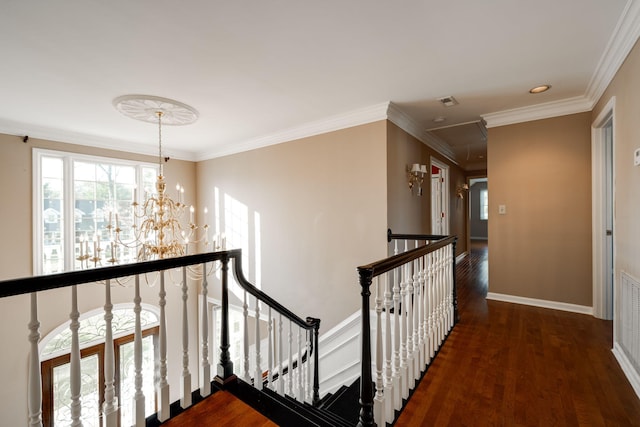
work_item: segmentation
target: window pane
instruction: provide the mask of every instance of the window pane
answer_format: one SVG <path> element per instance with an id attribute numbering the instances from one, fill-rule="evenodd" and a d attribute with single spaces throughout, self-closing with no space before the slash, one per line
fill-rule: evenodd
<path id="1" fill-rule="evenodd" d="M 481 190 L 480 193 L 480 219 L 483 220 L 488 220 L 488 191 L 486 190 Z"/>
<path id="2" fill-rule="evenodd" d="M 63 172 L 63 160 L 60 158 L 48 157 L 42 157 L 42 183 L 41 181 L 42 206 L 43 210 L 41 220 L 43 234 L 42 239 L 43 274 L 48 274 L 64 271 L 64 256 L 63 252 L 64 242 L 63 234 L 64 230 L 63 182 L 62 178 Z"/>
<path id="3" fill-rule="evenodd" d="M 80 321 L 80 327 L 78 332 L 80 348 L 85 348 L 98 343 L 104 342 L 105 336 L 105 322 L 103 312 Z M 135 314 L 132 308 L 119 308 L 113 310 L 112 328 L 114 337 L 117 337 L 134 332 L 135 322 Z M 66 353 L 70 352 L 71 346 L 71 332 L 69 328 L 65 328 L 60 333 L 50 340 L 42 351 L 40 355 L 44 357 L 60 353 Z M 140 313 L 142 330 L 148 328 L 158 323 L 158 319 L 155 313 L 151 311 L 143 309 Z"/>
<path id="4" fill-rule="evenodd" d="M 128 426 L 135 424 L 134 414 L 135 374 L 134 341 L 120 345 L 120 375 L 121 373 L 120 385 L 121 425 Z M 154 353 L 153 336 L 150 335 L 142 339 L 142 375 L 143 381 L 142 388 L 145 399 L 145 416 L 149 416 L 155 412 L 154 386 Z"/>
<path id="5" fill-rule="evenodd" d="M 81 359 L 81 394 L 80 398 L 82 403 L 81 416 L 83 426 L 90 427 L 99 427 L 100 408 L 99 403 L 99 386 L 98 363 L 98 355 L 94 354 Z M 67 426 L 71 425 L 71 394 L 70 363 L 58 366 L 53 369 L 53 396 L 54 426 Z"/>

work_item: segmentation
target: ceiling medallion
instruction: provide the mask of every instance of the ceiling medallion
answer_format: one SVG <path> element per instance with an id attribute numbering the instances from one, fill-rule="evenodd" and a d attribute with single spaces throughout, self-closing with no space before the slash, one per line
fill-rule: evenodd
<path id="1" fill-rule="evenodd" d="M 113 100 L 114 107 L 124 115 L 134 119 L 150 123 L 157 123 L 159 113 L 161 113 L 163 125 L 176 125 L 174 126 L 193 124 L 198 118 L 198 112 L 192 107 L 180 102 L 170 99 L 161 97 L 146 95 L 124 95 Z"/>

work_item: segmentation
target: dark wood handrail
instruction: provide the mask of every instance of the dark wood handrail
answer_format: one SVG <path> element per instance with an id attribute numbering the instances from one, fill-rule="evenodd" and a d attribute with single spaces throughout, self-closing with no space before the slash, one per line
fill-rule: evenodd
<path id="1" fill-rule="evenodd" d="M 311 354 L 314 358 L 314 373 L 313 396 L 312 401 L 314 405 L 320 404 L 319 387 L 319 371 L 318 367 L 319 363 L 318 349 L 320 318 L 308 317 L 304 320 L 296 315 L 269 296 L 251 284 L 245 277 L 242 268 L 242 263 L 240 254 L 234 257 L 234 276 L 242 288 L 259 300 L 265 302 L 273 309 L 306 330 L 312 331 Z M 305 359 L 300 362 L 304 363 Z M 306 350 L 304 356 L 306 358 Z M 294 369 L 297 365 L 292 367 Z"/>
<path id="2" fill-rule="evenodd" d="M 276 301 L 271 297 L 255 287 L 245 277 L 242 270 L 241 256 L 232 256 L 234 259 L 234 267 L 233 272 L 236 279 L 243 289 L 256 298 L 268 304 L 271 308 L 280 313 L 304 329 L 311 330 L 317 325 L 321 320 L 309 317 L 302 319 Z"/>
<path id="3" fill-rule="evenodd" d="M 222 317 L 220 351 L 220 356 L 216 380 L 224 385 L 235 377 L 229 351 L 228 302 L 228 275 L 229 261 L 234 260 L 233 273 L 240 286 L 253 296 L 269 305 L 272 309 L 306 330 L 312 331 L 311 353 L 314 357 L 314 381 L 313 404 L 319 404 L 318 339 L 318 332 L 320 324 L 320 319 L 309 317 L 303 319 L 298 316 L 250 283 L 245 277 L 242 271 L 242 254 L 240 249 L 233 249 L 164 259 L 103 267 L 45 275 L 19 278 L 0 281 L 0 298 L 33 293 L 71 286 L 80 285 L 193 265 L 217 261 L 222 262 Z"/>
<path id="4" fill-rule="evenodd" d="M 17 295 L 25 294 L 70 286 L 90 283 L 140 274 L 215 261 L 236 257 L 235 250 L 204 253 L 166 259 L 142 262 L 66 272 L 48 275 L 25 277 L 0 281 L 0 298 Z"/>
<path id="5" fill-rule="evenodd" d="M 444 247 L 452 244 L 453 260 L 453 294 L 454 316 L 457 320 L 457 293 L 455 281 L 455 268 L 456 260 L 455 256 L 457 237 L 453 236 L 394 234 L 388 228 L 387 235 L 388 243 L 394 239 L 417 240 L 429 241 L 429 243 L 416 248 L 357 268 L 358 272 L 362 298 L 361 343 L 360 409 L 358 427 L 371 426 L 376 426 L 373 411 L 374 388 L 371 369 L 372 358 L 371 353 L 370 288 L 375 277 L 395 269 Z"/>
<path id="6" fill-rule="evenodd" d="M 373 277 L 377 276 L 405 264 L 410 261 L 417 259 L 427 254 L 435 251 L 450 244 L 457 242 L 457 236 L 445 236 L 434 242 L 384 259 L 365 265 L 357 267 L 358 271 L 370 271 Z"/>
<path id="7" fill-rule="evenodd" d="M 449 236 L 443 235 L 438 235 L 416 234 L 394 234 L 391 229 L 387 229 L 387 241 L 390 242 L 393 240 L 424 240 L 429 241 L 440 240 Z"/>

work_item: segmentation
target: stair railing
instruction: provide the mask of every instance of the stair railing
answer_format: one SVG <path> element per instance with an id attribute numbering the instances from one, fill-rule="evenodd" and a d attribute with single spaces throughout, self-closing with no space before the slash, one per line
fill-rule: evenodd
<path id="1" fill-rule="evenodd" d="M 315 402 L 319 401 L 318 378 L 318 332 L 320 320 L 312 318 L 303 320 L 262 292 L 258 290 L 244 278 L 241 267 L 241 249 L 188 256 L 69 272 L 42 276 L 0 281 L 0 299 L 30 293 L 30 321 L 28 325 L 30 348 L 28 371 L 28 426 L 42 426 L 42 381 L 39 352 L 40 328 L 38 317 L 38 299 L 46 296 L 48 290 L 68 287 L 70 291 L 71 347 L 70 367 L 71 403 L 70 407 L 71 425 L 81 425 L 81 383 L 79 335 L 78 287 L 102 282 L 104 286 L 104 315 L 106 327 L 104 366 L 105 400 L 100 414 L 105 427 L 118 426 L 118 405 L 133 405 L 135 427 L 144 426 L 150 421 L 145 418 L 145 400 L 154 397 L 144 395 L 142 388 L 142 334 L 140 318 L 141 307 L 140 284 L 150 273 L 159 276 L 158 301 L 151 304 L 159 306 L 158 361 L 154 375 L 156 379 L 157 411 L 152 422 L 163 422 L 191 406 L 193 402 L 209 395 L 211 390 L 207 296 L 209 284 L 207 274 L 200 274 L 199 280 L 188 285 L 200 286 L 202 298 L 202 323 L 198 335 L 201 342 L 200 354 L 203 379 L 198 390 L 192 390 L 189 368 L 188 339 L 189 331 L 196 326 L 188 324 L 188 311 L 187 267 L 204 272 L 211 271 L 211 263 L 220 263 L 222 295 L 222 311 L 219 361 L 214 381 L 222 386 L 236 379 L 229 351 L 229 261 L 233 260 L 236 280 L 243 289 L 267 307 L 271 326 L 272 312 L 277 314 L 282 329 L 282 317 L 299 327 L 296 356 L 302 354 L 303 341 L 300 330 L 305 330 L 304 346 L 310 355 L 313 341 L 313 374 L 310 362 L 299 359 L 299 363 L 289 369 L 295 371 L 298 386 L 290 389 L 306 393 L 298 396 Z M 129 276 L 135 284 L 132 299 L 136 318 L 134 335 L 135 395 L 133 402 L 118 402 L 114 395 L 114 342 L 111 332 L 112 307 L 111 294 L 112 283 Z M 182 336 L 167 337 L 166 304 L 166 281 L 171 281 L 174 269 L 179 269 L 181 273 L 174 281 L 182 288 Z M 183 368 L 180 400 L 171 404 L 167 371 L 167 354 L 168 338 L 183 344 Z M 270 349 L 269 353 L 268 372 L 275 370 Z M 282 373 L 282 351 L 278 351 L 280 359 L 277 365 Z M 291 345 L 289 361 L 294 361 Z M 258 368 L 257 377 L 262 378 L 262 373 Z M 283 345 L 281 338 L 273 342 Z M 261 325 L 256 322 L 258 332 Z M 257 312 L 256 319 L 262 318 Z"/>
<path id="2" fill-rule="evenodd" d="M 446 236 L 395 234 L 388 230 L 389 242 L 404 240 L 404 252 L 399 252 L 396 244 L 393 256 L 358 268 L 362 300 L 362 318 L 360 404 L 359 426 L 375 426 L 377 421 L 381 425 L 394 422 L 396 411 L 402 410 L 403 400 L 407 399 L 457 320 L 457 303 L 455 281 L 455 256 L 456 236 Z M 371 323 L 371 306 L 372 286 L 374 295 L 375 329 Z M 372 343 L 372 328 L 376 334 Z M 412 241 L 414 249 L 408 248 Z"/>
<path id="3" fill-rule="evenodd" d="M 318 362 L 318 344 L 320 319 L 309 317 L 302 319 L 247 281 L 242 272 L 241 257 L 235 259 L 234 276 L 243 289 L 243 317 L 244 321 L 243 366 L 241 378 L 246 382 L 251 383 L 258 389 L 268 388 L 283 396 L 287 395 L 299 401 L 316 405 L 320 402 Z M 267 356 L 265 361 L 262 354 L 261 343 L 265 341 L 261 339 L 262 329 L 266 330 Z M 252 335 L 255 349 L 252 373 L 250 367 L 250 351 Z M 250 332 L 249 309 L 255 312 L 254 327 Z M 253 301 L 253 307 L 249 306 Z"/>

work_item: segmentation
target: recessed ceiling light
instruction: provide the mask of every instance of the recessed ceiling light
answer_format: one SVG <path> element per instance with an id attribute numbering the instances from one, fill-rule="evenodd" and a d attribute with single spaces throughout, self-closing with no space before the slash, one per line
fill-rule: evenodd
<path id="1" fill-rule="evenodd" d="M 539 85 L 541 86 L 537 86 L 529 90 L 529 93 L 534 94 L 545 92 L 551 88 L 551 85 Z"/>

